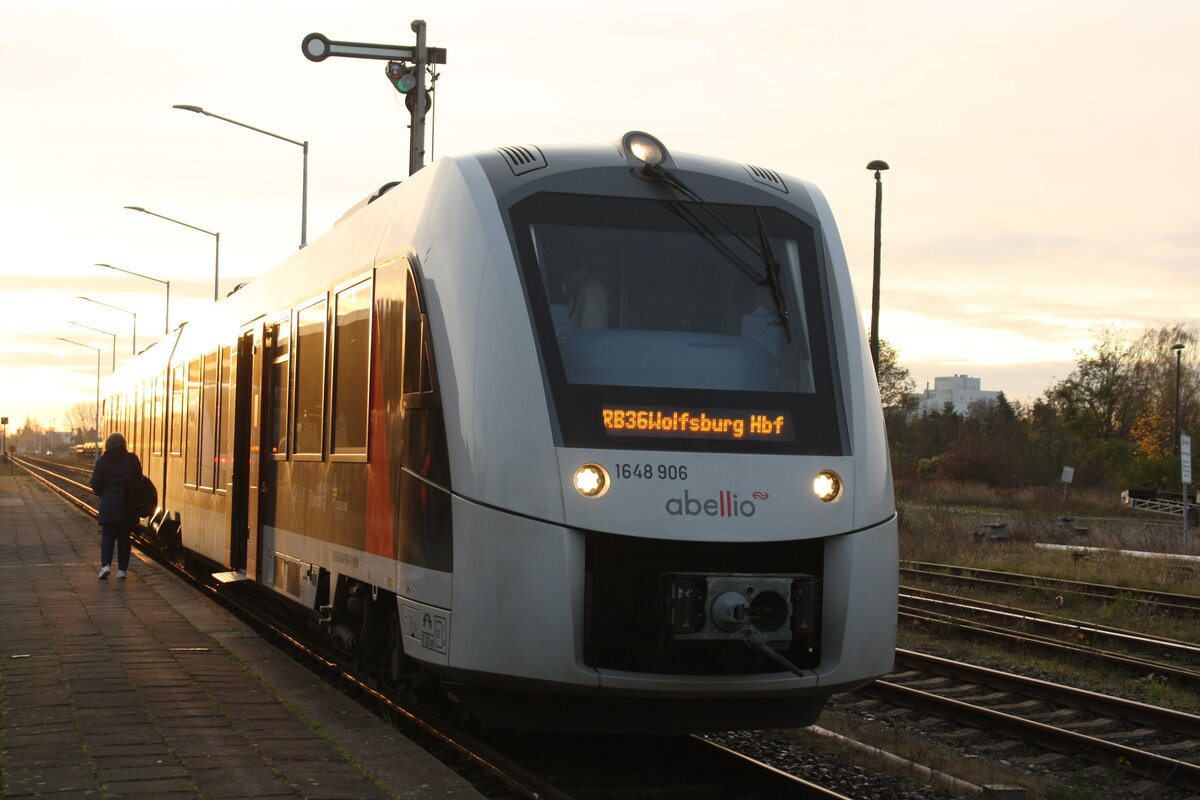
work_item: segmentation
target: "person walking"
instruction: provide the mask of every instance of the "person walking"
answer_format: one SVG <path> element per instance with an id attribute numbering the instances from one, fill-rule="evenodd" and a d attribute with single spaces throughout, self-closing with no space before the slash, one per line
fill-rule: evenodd
<path id="1" fill-rule="evenodd" d="M 128 451 L 125 438 L 119 433 L 112 433 L 107 437 L 102 455 L 96 460 L 90 483 L 95 494 L 100 497 L 98 521 L 101 527 L 101 569 L 97 578 L 106 580 L 111 572 L 111 563 L 115 547 L 118 559 L 118 578 L 126 578 L 131 551 L 131 533 L 137 522 L 126 509 L 126 490 L 142 473 L 142 465 L 137 455 Z"/>

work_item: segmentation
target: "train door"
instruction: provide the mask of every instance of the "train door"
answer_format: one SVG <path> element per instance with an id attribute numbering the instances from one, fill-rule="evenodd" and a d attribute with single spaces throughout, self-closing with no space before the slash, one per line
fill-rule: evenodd
<path id="1" fill-rule="evenodd" d="M 275 323 L 264 325 L 257 373 L 260 377 L 258 397 L 259 451 L 259 477 L 257 534 L 261 543 L 266 530 L 275 527 L 279 502 L 279 479 L 281 462 L 287 460 L 288 450 L 287 435 L 290 351 L 290 318 L 285 318 Z M 263 566 L 261 578 L 273 568 L 270 564 Z"/>
<path id="2" fill-rule="evenodd" d="M 231 509 L 229 539 L 230 567 L 253 578 L 257 569 L 254 545 L 257 541 L 259 503 L 256 490 L 259 484 L 259 449 L 255 444 L 259 439 L 259 416 L 261 383 L 258 377 L 261 373 L 261 348 L 255 348 L 255 335 L 252 329 L 239 338 L 234 359 L 234 381 L 232 401 L 233 415 L 233 465 L 229 501 Z"/>

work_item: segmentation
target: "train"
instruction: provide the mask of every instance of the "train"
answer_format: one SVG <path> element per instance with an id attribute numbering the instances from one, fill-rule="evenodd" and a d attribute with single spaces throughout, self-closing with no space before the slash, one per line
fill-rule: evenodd
<path id="1" fill-rule="evenodd" d="M 636 130 L 607 145 L 511 145 L 439 160 L 374 192 L 323 235 L 142 351 L 115 373 L 101 411 L 106 432 L 122 431 L 158 488 L 160 504 L 143 533 L 229 585 L 290 607 L 351 661 L 393 687 L 425 687 L 487 726 L 518 729 L 659 732 L 805 726 L 814 722 L 830 694 L 859 687 L 893 668 L 898 588 L 897 518 L 879 393 L 839 234 L 829 205 L 815 185 L 761 166 L 670 151 L 657 137 Z"/>

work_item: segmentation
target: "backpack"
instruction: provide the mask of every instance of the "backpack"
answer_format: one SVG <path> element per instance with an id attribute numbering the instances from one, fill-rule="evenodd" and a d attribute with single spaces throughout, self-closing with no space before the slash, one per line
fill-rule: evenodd
<path id="1" fill-rule="evenodd" d="M 145 474 L 140 474 L 130 482 L 126 489 L 125 500 L 126 517 L 140 519 L 151 516 L 155 512 L 158 502 L 157 490 L 152 481 Z"/>

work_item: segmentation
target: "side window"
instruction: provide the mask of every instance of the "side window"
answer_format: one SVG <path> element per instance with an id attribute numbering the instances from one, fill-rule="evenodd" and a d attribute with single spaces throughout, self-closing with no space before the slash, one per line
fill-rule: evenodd
<path id="1" fill-rule="evenodd" d="M 204 355 L 203 368 L 200 432 L 199 465 L 199 487 L 206 489 L 214 489 L 216 451 L 215 453 L 217 419 L 217 383 L 218 363 L 216 351 Z"/>
<path id="2" fill-rule="evenodd" d="M 216 465 L 217 471 L 215 487 L 218 492 L 224 492 L 228 485 L 232 459 L 232 431 L 233 423 L 231 365 L 231 348 L 227 346 L 220 349 L 219 371 L 218 446 Z"/>
<path id="3" fill-rule="evenodd" d="M 267 448 L 277 458 L 286 458 L 288 451 L 287 433 L 288 429 L 288 401 L 290 350 L 290 321 L 285 319 L 268 329 L 266 339 L 270 359 L 269 376 L 269 415 L 267 437 Z"/>
<path id="4" fill-rule="evenodd" d="M 186 444 L 184 452 L 185 465 L 184 472 L 184 484 L 194 488 L 197 484 L 199 456 L 202 368 L 202 359 L 198 358 L 189 362 L 186 395 Z"/>
<path id="5" fill-rule="evenodd" d="M 167 373 L 155 377 L 153 383 L 154 387 L 152 419 L 152 454 L 160 457 L 163 453 L 164 437 L 163 432 L 164 428 L 165 398 Z"/>
<path id="6" fill-rule="evenodd" d="M 184 396 L 186 365 L 180 364 L 175 367 L 172 374 L 170 417 L 170 456 L 179 457 L 182 451 L 183 437 Z"/>
<path id="7" fill-rule="evenodd" d="M 131 452 L 139 453 L 139 457 L 144 454 L 139 450 L 140 444 L 139 436 L 140 430 L 140 402 L 142 394 L 142 388 L 140 384 L 133 386 L 131 390 L 130 418 L 129 427 L 125 433 L 127 440 L 127 447 Z"/>
<path id="8" fill-rule="evenodd" d="M 372 281 L 368 279 L 336 293 L 335 304 L 332 415 L 332 440 L 331 453 L 335 455 L 366 455 L 367 449 L 368 402 Z"/>
<path id="9" fill-rule="evenodd" d="M 410 270 L 408 274 L 405 310 L 404 359 L 402 383 L 404 395 L 422 395 L 431 396 L 435 391 L 431 366 L 431 356 L 428 344 L 427 319 L 422 307 L 414 273 Z"/>
<path id="10" fill-rule="evenodd" d="M 151 439 L 154 391 L 154 381 L 151 379 L 143 382 L 141 390 L 141 414 L 139 426 L 139 456 L 145 461 L 152 445 Z"/>
<path id="11" fill-rule="evenodd" d="M 323 455 L 323 444 L 327 300 L 323 299 L 297 312 L 296 359 L 293 454 L 319 457 Z"/>

